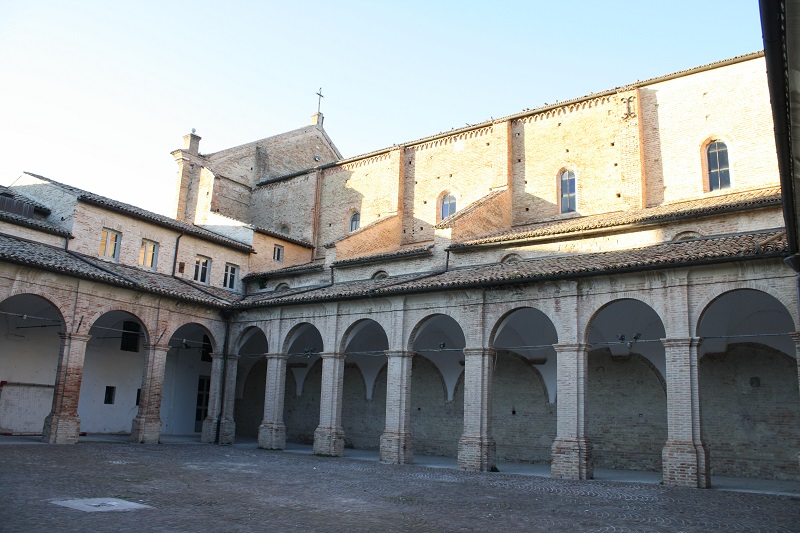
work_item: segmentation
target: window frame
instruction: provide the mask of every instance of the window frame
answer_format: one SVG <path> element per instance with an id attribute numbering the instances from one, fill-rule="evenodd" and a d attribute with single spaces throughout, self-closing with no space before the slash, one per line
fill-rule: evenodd
<path id="1" fill-rule="evenodd" d="M 732 166 L 730 162 L 730 150 L 729 143 L 719 136 L 715 136 L 708 139 L 703 145 L 702 154 L 704 181 L 704 192 L 717 192 L 732 188 L 733 184 L 732 175 Z M 718 149 L 719 145 L 724 146 L 725 169 L 721 168 L 719 155 L 721 151 Z M 714 153 L 716 154 L 716 168 L 712 169 L 711 153 L 712 147 L 717 148 Z M 727 183 L 723 186 L 720 179 L 721 173 L 724 171 L 727 176 Z M 716 188 L 712 180 L 712 173 L 717 173 Z"/>
<path id="2" fill-rule="evenodd" d="M 223 279 L 223 287 L 227 289 L 234 290 L 236 289 L 236 284 L 240 267 L 238 265 L 226 262 L 225 265 Z"/>
<path id="3" fill-rule="evenodd" d="M 148 239 L 143 238 L 141 244 L 138 262 L 139 266 L 151 270 L 157 270 L 157 266 L 159 246 L 158 242 Z M 151 263 L 148 265 L 146 260 L 148 252 L 147 247 L 151 247 Z"/>
<path id="4" fill-rule="evenodd" d="M 192 280 L 205 285 L 208 285 L 210 281 L 211 268 L 212 264 L 212 259 L 208 257 L 200 255 L 196 255 L 195 262 L 195 268 Z M 206 263 L 204 267 L 202 264 Z"/>
<path id="5" fill-rule="evenodd" d="M 352 232 L 356 231 L 360 229 L 360 225 L 361 215 L 359 211 L 353 211 L 349 219 L 349 231 Z"/>
<path id="6" fill-rule="evenodd" d="M 557 173 L 558 196 L 558 202 L 559 214 L 566 215 L 573 213 L 577 213 L 577 175 L 575 171 L 569 168 L 563 168 Z M 565 196 L 564 189 L 564 175 L 567 174 L 567 183 L 572 185 L 572 192 L 568 191 Z M 565 198 L 568 199 L 565 205 Z"/>
<path id="7" fill-rule="evenodd" d="M 447 191 L 440 198 L 438 204 L 439 215 L 438 220 L 440 221 L 445 219 L 452 215 L 457 211 L 458 207 L 458 199 L 456 195 L 452 192 Z M 452 206 L 447 208 L 447 214 L 445 214 L 445 205 Z"/>
<path id="8" fill-rule="evenodd" d="M 283 263 L 285 255 L 285 249 L 283 245 L 274 244 L 273 253 L 273 260 L 279 263 Z"/>
<path id="9" fill-rule="evenodd" d="M 101 233 L 101 240 L 98 255 L 118 263 L 119 260 L 121 244 L 122 232 L 105 227 L 103 227 Z M 108 252 L 109 248 L 109 247 L 113 245 L 113 250 L 110 256 Z M 112 237 L 115 237 L 112 242 Z"/>

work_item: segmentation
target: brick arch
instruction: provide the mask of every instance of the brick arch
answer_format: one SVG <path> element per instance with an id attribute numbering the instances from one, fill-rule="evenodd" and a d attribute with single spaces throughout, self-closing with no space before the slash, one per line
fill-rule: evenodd
<path id="1" fill-rule="evenodd" d="M 639 302 L 645 305 L 655 312 L 666 331 L 667 325 L 664 309 L 656 303 L 655 299 L 646 293 L 636 292 L 638 293 L 619 293 L 609 296 L 597 306 L 595 310 L 590 314 L 585 323 L 586 325 L 583 334 L 583 342 L 588 342 L 589 335 L 589 331 L 599 314 L 616 302 L 631 300 Z"/>
<path id="2" fill-rule="evenodd" d="M 200 323 L 191 321 L 189 322 L 185 322 L 179 325 L 173 327 L 169 335 L 165 335 L 161 338 L 166 340 L 167 342 L 175 336 L 180 329 L 186 326 L 196 326 L 202 330 L 207 335 L 211 342 L 212 349 L 211 353 L 220 353 L 221 347 L 217 341 L 215 336 L 209 328 Z"/>
<path id="3" fill-rule="evenodd" d="M 795 311 L 796 305 L 785 292 L 780 292 L 774 288 L 759 282 L 739 282 L 735 283 L 726 283 L 720 292 L 705 297 L 695 305 L 692 311 L 691 317 L 697 317 L 695 321 L 692 325 L 694 335 L 698 335 L 699 327 L 703 317 L 713 303 L 722 296 L 731 292 L 738 290 L 753 290 L 764 293 L 773 298 L 782 305 L 783 309 L 788 313 L 795 325 L 795 330 L 800 330 L 800 319 Z"/>
<path id="4" fill-rule="evenodd" d="M 66 331 L 66 321 L 65 317 L 69 314 L 68 310 L 70 308 L 63 309 L 56 303 L 50 294 L 45 294 L 44 291 L 36 290 L 15 290 L 0 302 L 0 306 L 8 300 L 12 298 L 19 297 L 30 296 L 38 298 L 44 301 L 57 311 L 58 319 L 61 325 L 62 331 Z"/>
<path id="5" fill-rule="evenodd" d="M 304 327 L 311 327 L 315 331 L 316 331 L 320 338 L 322 346 L 321 352 L 325 352 L 325 339 L 321 332 L 320 328 L 315 324 L 309 321 L 301 321 L 290 328 L 288 332 L 284 336 L 281 347 L 282 353 L 288 353 L 294 336 Z"/>
<path id="6" fill-rule="evenodd" d="M 136 319 L 142 327 L 142 333 L 144 337 L 144 344 L 146 345 L 152 343 L 152 338 L 146 321 L 142 319 L 140 315 L 134 312 L 137 309 L 132 309 L 125 305 L 117 305 L 116 307 L 103 309 L 97 311 L 91 315 L 89 315 L 89 320 L 84 320 L 82 326 L 87 334 L 102 317 L 110 313 L 117 312 L 125 313 Z"/>
<path id="7" fill-rule="evenodd" d="M 364 325 L 370 322 L 376 324 L 381 330 L 386 338 L 388 350 L 390 348 L 388 332 L 384 324 L 372 317 L 368 318 L 358 318 L 350 324 L 346 329 L 339 340 L 338 347 L 339 353 L 345 353 L 348 341 L 350 340 L 351 335 L 357 333 L 357 330 Z"/>
<path id="8" fill-rule="evenodd" d="M 457 317 L 445 312 L 429 313 L 419 320 L 417 322 L 409 334 L 407 345 L 407 351 L 413 352 L 414 350 L 413 346 L 415 341 L 416 341 L 421 329 L 433 318 L 439 316 L 444 316 L 453 320 L 459 328 L 466 341 L 466 335 L 461 327 Z"/>
<path id="9" fill-rule="evenodd" d="M 252 336 L 261 333 L 269 348 L 269 340 L 267 334 L 259 326 L 251 324 L 241 326 L 231 335 L 235 340 L 233 345 L 235 349 L 236 354 L 241 350 L 245 343 L 249 341 Z"/>
<path id="10" fill-rule="evenodd" d="M 558 330 L 555 323 L 546 313 L 535 307 L 527 305 L 525 305 L 514 307 L 504 312 L 495 322 L 488 337 L 489 341 L 488 347 L 495 348 L 496 337 L 501 327 L 510 316 L 519 311 L 526 309 L 530 309 L 538 312 L 547 319 L 556 331 L 556 335 L 558 335 Z"/>
<path id="11" fill-rule="evenodd" d="M 715 141 L 719 141 L 725 144 L 728 155 L 730 186 L 731 190 L 735 185 L 735 162 L 734 157 L 736 153 L 736 141 L 731 134 L 717 134 L 713 133 L 702 138 L 698 145 L 699 151 L 702 186 L 702 190 L 706 193 L 710 192 L 710 185 L 708 181 L 708 164 L 707 151 L 710 144 Z"/>

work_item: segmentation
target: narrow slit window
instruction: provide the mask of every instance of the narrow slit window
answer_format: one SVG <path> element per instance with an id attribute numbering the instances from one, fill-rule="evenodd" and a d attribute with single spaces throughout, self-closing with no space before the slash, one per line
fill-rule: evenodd
<path id="1" fill-rule="evenodd" d="M 352 232 L 358 230 L 360 227 L 360 213 L 358 212 L 354 212 L 350 218 L 350 231 Z"/>
<path id="2" fill-rule="evenodd" d="M 560 202 L 561 214 L 565 213 L 576 212 L 576 180 L 575 173 L 570 170 L 564 170 L 560 176 Z"/>
<path id="3" fill-rule="evenodd" d="M 709 190 L 713 191 L 728 188 L 730 187 L 730 173 L 727 147 L 725 143 L 715 140 L 708 145 L 707 152 L 708 170 Z"/>
<path id="4" fill-rule="evenodd" d="M 456 198 L 452 194 L 448 194 L 443 197 L 441 204 L 441 214 L 440 221 L 450 216 L 456 212 Z"/>
<path id="5" fill-rule="evenodd" d="M 273 253 L 273 257 L 274 261 L 279 262 L 283 262 L 284 254 L 284 247 L 276 244 L 274 247 Z"/>

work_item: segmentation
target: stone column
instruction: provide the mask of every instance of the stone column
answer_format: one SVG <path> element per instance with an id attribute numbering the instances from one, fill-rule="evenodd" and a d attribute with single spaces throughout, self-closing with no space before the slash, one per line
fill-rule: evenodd
<path id="1" fill-rule="evenodd" d="M 235 440 L 235 404 L 238 364 L 240 356 L 236 354 L 228 354 L 225 363 L 226 367 L 225 376 L 224 391 L 222 397 L 222 417 L 220 427 L 219 444 L 228 445 L 233 444 Z"/>
<path id="2" fill-rule="evenodd" d="M 266 354 L 267 360 L 267 366 L 264 405 L 264 417 L 259 429 L 258 442 L 259 448 L 270 449 L 284 449 L 286 441 L 286 427 L 283 421 L 286 375 L 288 354 Z"/>
<path id="3" fill-rule="evenodd" d="M 557 355 L 557 435 L 552 447 L 551 477 L 583 480 L 592 478 L 593 472 L 591 457 L 592 446 L 586 434 L 585 409 L 588 353 L 591 347 L 586 344 L 554 344 Z"/>
<path id="4" fill-rule="evenodd" d="M 320 422 L 314 434 L 313 452 L 318 455 L 335 456 L 342 456 L 344 449 L 344 434 L 341 423 L 344 364 L 345 354 L 339 353 L 321 353 L 323 362 L 320 407 Z"/>
<path id="5" fill-rule="evenodd" d="M 91 337 L 87 335 L 64 333 L 58 333 L 61 339 L 59 358 L 51 411 L 45 420 L 42 433 L 42 442 L 54 444 L 72 444 L 78 441 L 80 430 L 80 421 L 78 415 L 78 406 L 86 347 Z"/>
<path id="6" fill-rule="evenodd" d="M 413 357 L 413 352 L 399 351 L 386 351 L 387 359 L 387 382 L 386 415 L 385 429 L 380 438 L 380 460 L 387 463 L 408 464 L 413 462 L 413 443 L 410 423 L 411 373 Z"/>
<path id="7" fill-rule="evenodd" d="M 202 426 L 201 441 L 205 443 L 215 443 L 217 435 L 217 425 L 220 417 L 221 399 L 221 384 L 224 360 L 222 354 L 217 353 L 210 354 L 212 361 L 212 368 L 210 380 L 209 395 L 209 401 L 207 415 Z"/>
<path id="8" fill-rule="evenodd" d="M 146 347 L 147 357 L 144 368 L 137 416 L 133 419 L 130 441 L 138 443 L 159 443 L 162 424 L 160 413 L 161 402 L 167 352 L 171 348 L 167 345 L 150 345 Z"/>
<path id="9" fill-rule="evenodd" d="M 493 367 L 495 350 L 485 348 L 465 348 L 463 351 L 465 359 L 464 382 L 464 429 L 458 445 L 458 466 L 467 470 L 489 471 L 496 467 L 496 444 L 491 435 L 491 416 Z"/>
<path id="10" fill-rule="evenodd" d="M 698 376 L 698 350 L 700 338 L 674 338 L 661 340 L 665 348 L 666 369 L 668 432 L 667 442 L 662 452 L 663 484 L 703 488 L 710 488 L 710 474 L 708 449 L 702 439 L 702 428 Z"/>

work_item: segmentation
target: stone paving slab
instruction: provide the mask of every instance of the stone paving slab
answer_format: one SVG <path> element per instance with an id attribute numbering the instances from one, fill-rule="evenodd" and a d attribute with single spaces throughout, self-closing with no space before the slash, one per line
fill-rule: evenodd
<path id="1" fill-rule="evenodd" d="M 390 465 L 344 458 L 328 458 L 247 448 L 189 444 L 143 445 L 93 442 L 59 446 L 0 445 L 0 482 L 4 490 L 0 503 L 0 532 L 71 531 L 112 532 L 137 531 L 203 532 L 306 531 L 653 531 L 681 532 L 736 531 L 798 531 L 800 527 L 800 499 L 794 497 L 665 487 L 660 485 L 599 481 L 579 482 L 497 473 L 474 473 L 409 465 Z M 88 513 L 50 503 L 81 498 L 114 498 L 151 507 L 137 510 Z"/>

